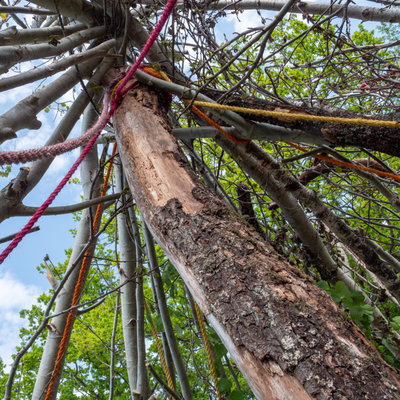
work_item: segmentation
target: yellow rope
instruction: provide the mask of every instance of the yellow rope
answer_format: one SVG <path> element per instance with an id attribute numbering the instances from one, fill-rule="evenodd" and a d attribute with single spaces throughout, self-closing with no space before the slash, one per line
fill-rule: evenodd
<path id="1" fill-rule="evenodd" d="M 400 122 L 394 121 L 389 121 L 371 120 L 360 118 L 346 118 L 300 114 L 255 109 L 245 108 L 201 101 L 195 101 L 192 103 L 196 106 L 233 111 L 233 112 L 246 113 L 256 115 L 260 115 L 268 117 L 278 117 L 296 120 L 302 120 L 320 122 L 336 123 L 357 125 L 381 127 L 400 128 Z M 165 81 L 172 82 L 163 71 L 156 71 L 151 68 L 143 68 L 156 75 L 160 75 Z"/>
<path id="2" fill-rule="evenodd" d="M 146 299 L 144 299 L 144 305 L 149 318 L 149 320 L 153 336 L 156 342 L 156 345 L 160 356 L 161 362 L 165 375 L 166 375 L 169 387 L 173 390 L 175 390 L 170 373 L 167 366 L 162 347 L 161 343 L 159 339 L 151 316 L 150 311 L 147 304 Z"/>
<path id="3" fill-rule="evenodd" d="M 222 396 L 218 385 L 218 379 L 216 370 L 214 362 L 212 357 L 210 344 L 208 338 L 205 328 L 204 322 L 202 316 L 201 311 L 199 307 L 195 301 L 194 302 L 197 316 L 200 326 L 201 331 L 204 341 L 207 354 L 208 362 L 210 367 L 214 382 L 218 397 L 219 400 L 222 400 Z"/>
<path id="4" fill-rule="evenodd" d="M 111 95 L 111 99 L 114 99 L 117 88 L 119 87 L 122 82 L 124 78 L 121 79 L 121 80 L 117 82 L 112 91 Z"/>
<path id="5" fill-rule="evenodd" d="M 289 113 L 254 109 L 244 108 L 200 101 L 194 101 L 194 105 L 203 107 L 226 110 L 257 115 L 261 115 L 269 117 L 279 117 L 297 120 L 304 120 L 320 122 L 325 122 L 368 126 L 400 128 L 400 123 L 396 121 L 367 120 L 360 118 L 343 118 L 322 116 L 318 116 L 302 114 L 293 114 Z"/>

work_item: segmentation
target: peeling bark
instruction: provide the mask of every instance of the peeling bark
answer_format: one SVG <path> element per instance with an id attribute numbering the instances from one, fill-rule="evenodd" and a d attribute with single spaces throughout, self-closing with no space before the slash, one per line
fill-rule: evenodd
<path id="1" fill-rule="evenodd" d="M 347 320 L 329 296 L 313 284 L 308 277 L 274 253 L 273 249 L 260 238 L 259 234 L 212 192 L 201 184 L 194 174 L 172 135 L 166 116 L 165 100 L 162 93 L 140 86 L 128 93 L 115 115 L 116 133 L 128 182 L 137 204 L 153 235 L 176 267 L 204 313 L 221 338 L 258 399 L 400 399 L 400 382 L 395 372 L 380 357 L 378 352 L 353 323 Z"/>

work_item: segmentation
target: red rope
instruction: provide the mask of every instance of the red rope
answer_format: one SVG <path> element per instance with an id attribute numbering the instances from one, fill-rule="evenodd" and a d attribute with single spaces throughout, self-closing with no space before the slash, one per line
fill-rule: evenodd
<path id="1" fill-rule="evenodd" d="M 33 149 L 18 151 L 0 152 L 0 165 L 7 164 L 13 164 L 30 162 L 53 157 L 60 155 L 73 150 L 88 143 L 91 138 L 97 133 L 99 129 L 104 127 L 103 123 L 107 117 L 110 98 L 110 93 L 105 92 L 102 112 L 96 124 L 83 135 L 77 138 L 60 143 L 35 149 Z"/>
<path id="2" fill-rule="evenodd" d="M 97 134 L 92 138 L 83 151 L 76 162 L 73 165 L 64 178 L 49 197 L 37 211 L 23 229 L 18 234 L 15 238 L 1 254 L 0 257 L 0 264 L 2 264 L 5 259 L 19 243 L 50 205 L 71 177 L 85 157 L 90 151 L 92 147 L 101 133 L 102 130 L 111 118 L 121 102 L 126 92 L 131 89 L 131 85 L 123 91 L 123 89 L 126 84 L 132 77 L 144 59 L 157 38 L 173 9 L 177 1 L 178 0 L 169 0 L 165 9 L 160 19 L 138 58 L 122 82 L 117 89 L 115 98 L 111 102 L 111 106 L 109 112 Z"/>

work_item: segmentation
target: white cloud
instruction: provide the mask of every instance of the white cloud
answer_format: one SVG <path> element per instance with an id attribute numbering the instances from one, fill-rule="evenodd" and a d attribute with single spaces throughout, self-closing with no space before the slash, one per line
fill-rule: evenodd
<path id="1" fill-rule="evenodd" d="M 241 13 L 233 14 L 231 13 L 227 14 L 226 21 L 229 23 L 234 22 L 234 30 L 239 33 L 251 28 L 262 26 L 262 18 L 256 10 L 246 10 Z M 275 12 L 270 12 L 262 10 L 261 9 L 260 13 L 265 20 L 265 24 L 268 25 L 272 18 L 275 14 Z"/>
<path id="2" fill-rule="evenodd" d="M 29 308 L 36 303 L 36 299 L 40 295 L 41 291 L 37 286 L 31 285 L 27 285 L 19 281 L 17 277 L 8 272 L 0 275 L 0 350 L 0 356 L 7 367 L 12 361 L 11 355 L 15 352 L 15 347 L 20 344 L 19 332 L 20 328 L 26 325 L 26 321 L 20 318 L 19 313 L 21 309 Z"/>

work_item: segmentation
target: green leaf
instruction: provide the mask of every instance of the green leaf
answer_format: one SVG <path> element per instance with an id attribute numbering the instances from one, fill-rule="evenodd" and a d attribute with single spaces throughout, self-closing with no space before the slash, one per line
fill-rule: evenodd
<path id="1" fill-rule="evenodd" d="M 364 315 L 364 311 L 362 307 L 360 306 L 355 306 L 350 308 L 350 316 L 355 319 L 359 319 Z"/>
<path id="2" fill-rule="evenodd" d="M 385 357 L 385 359 L 388 363 L 388 364 L 392 365 L 394 362 L 394 357 L 390 355 L 385 355 L 384 359 Z"/>
<path id="3" fill-rule="evenodd" d="M 400 316 L 396 316 L 391 319 L 393 319 L 393 323 L 392 321 L 391 324 L 392 328 L 396 331 L 399 331 L 400 329 Z"/>
<path id="4" fill-rule="evenodd" d="M 360 305 L 360 306 L 364 304 L 364 296 L 362 292 L 360 291 L 351 291 L 352 299 L 354 305 Z"/>
<path id="5" fill-rule="evenodd" d="M 371 306 L 367 304 L 362 305 L 361 307 L 364 311 L 365 314 L 369 314 L 372 315 L 374 311 L 374 308 Z"/>
<path id="6" fill-rule="evenodd" d="M 342 296 L 339 294 L 335 292 L 329 292 L 328 290 L 328 292 L 331 296 L 335 303 L 339 303 L 341 300 Z"/>
<path id="7" fill-rule="evenodd" d="M 214 330 L 211 331 L 213 332 L 209 332 L 208 335 L 209 340 L 214 343 L 221 343 L 221 340 Z"/>
<path id="8" fill-rule="evenodd" d="M 163 332 L 165 331 L 164 328 L 161 317 L 162 316 L 158 315 L 153 319 L 153 321 L 158 332 Z"/>
<path id="9" fill-rule="evenodd" d="M 229 379 L 223 378 L 219 380 L 218 386 L 221 392 L 226 393 L 224 392 L 230 391 L 228 390 L 232 387 L 232 383 Z"/>
<path id="10" fill-rule="evenodd" d="M 183 336 L 184 333 L 182 329 L 179 325 L 180 324 L 175 324 L 175 330 L 178 336 Z"/>
<path id="11" fill-rule="evenodd" d="M 194 341 L 196 345 L 196 346 L 200 346 L 202 342 L 201 341 L 195 334 L 194 336 Z"/>
<path id="12" fill-rule="evenodd" d="M 217 361 L 213 361 L 216 371 L 218 379 L 219 377 L 220 379 L 221 374 L 222 366 L 220 362 L 218 361 L 220 360 L 215 360 Z"/>
<path id="13" fill-rule="evenodd" d="M 316 283 L 316 284 L 319 288 L 323 290 L 327 290 L 329 287 L 327 282 L 322 280 Z"/>
<path id="14" fill-rule="evenodd" d="M 345 297 L 350 297 L 350 292 L 348 288 L 343 282 L 340 281 L 335 284 L 335 288 L 336 292 L 340 294 Z"/>
<path id="15" fill-rule="evenodd" d="M 243 393 L 237 390 L 233 390 L 230 395 L 229 398 L 231 400 L 244 400 L 245 397 L 244 397 Z"/>
<path id="16" fill-rule="evenodd" d="M 50 110 L 50 108 L 45 108 L 44 110 L 47 114 Z"/>
<path id="17" fill-rule="evenodd" d="M 218 358 L 222 358 L 223 356 L 227 354 L 228 351 L 222 343 L 215 343 L 213 346 L 216 354 Z"/>

